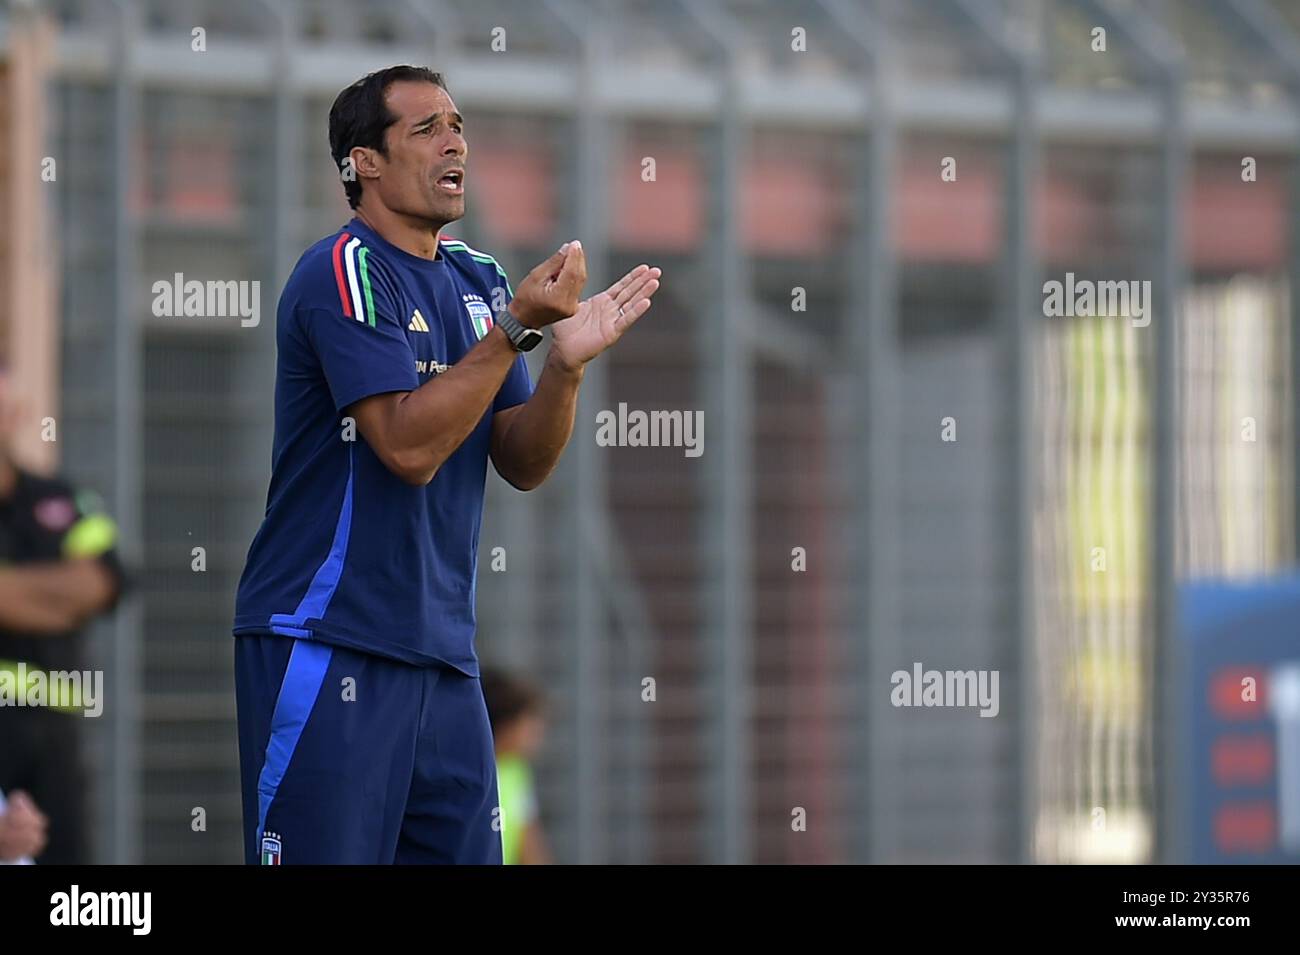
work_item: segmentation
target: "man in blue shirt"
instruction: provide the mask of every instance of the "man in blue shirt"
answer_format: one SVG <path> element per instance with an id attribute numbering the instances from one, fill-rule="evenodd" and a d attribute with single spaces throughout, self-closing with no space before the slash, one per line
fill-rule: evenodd
<path id="1" fill-rule="evenodd" d="M 501 862 L 501 845 L 493 746 L 473 645 L 476 562 L 487 461 L 514 487 L 528 491 L 545 481 L 569 439 L 584 365 L 615 342 L 649 308 L 661 271 L 640 265 L 598 296 L 579 301 L 587 270 L 580 242 L 568 242 L 513 289 L 494 258 L 440 232 L 464 214 L 467 147 L 461 118 L 439 74 L 417 67 L 393 67 L 364 77 L 341 92 L 330 110 L 330 145 L 356 218 L 312 247 L 299 260 L 279 301 L 273 467 L 264 521 L 251 546 L 236 599 L 236 681 L 247 862 L 254 863 Z M 551 349 L 534 389 L 522 353 L 538 344 L 544 326 L 551 326 Z"/>

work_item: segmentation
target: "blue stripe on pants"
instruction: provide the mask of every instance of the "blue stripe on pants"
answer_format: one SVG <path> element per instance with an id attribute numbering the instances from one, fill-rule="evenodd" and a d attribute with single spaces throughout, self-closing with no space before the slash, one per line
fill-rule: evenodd
<path id="1" fill-rule="evenodd" d="M 259 811 L 256 839 L 261 839 L 269 809 L 316 701 L 333 653 L 331 646 L 303 640 L 295 640 L 277 699 L 271 723 L 271 733 L 257 787 Z"/>

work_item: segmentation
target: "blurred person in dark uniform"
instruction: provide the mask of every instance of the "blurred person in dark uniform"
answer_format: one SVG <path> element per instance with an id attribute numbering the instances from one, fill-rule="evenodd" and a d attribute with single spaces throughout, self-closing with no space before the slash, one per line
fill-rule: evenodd
<path id="1" fill-rule="evenodd" d="M 85 671 L 80 630 L 93 617 L 112 608 L 122 587 L 122 572 L 114 548 L 118 529 L 93 492 L 78 491 L 58 478 L 40 476 L 22 469 L 11 457 L 10 440 L 18 414 L 4 369 L 0 369 L 0 686 L 7 687 L 0 710 L 0 791 L 28 793 L 19 802 L 19 816 L 26 819 L 28 803 L 38 804 L 48 820 L 48 843 L 39 861 L 50 864 L 86 863 L 85 776 L 81 763 L 80 740 L 83 707 L 91 704 L 80 684 L 47 675 Z M 38 698 L 32 687 L 44 687 Z"/>

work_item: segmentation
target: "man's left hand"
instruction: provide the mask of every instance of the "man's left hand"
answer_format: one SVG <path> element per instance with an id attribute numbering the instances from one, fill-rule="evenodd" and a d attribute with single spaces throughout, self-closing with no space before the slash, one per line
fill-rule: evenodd
<path id="1" fill-rule="evenodd" d="M 604 291 L 580 303 L 576 313 L 551 325 L 552 335 L 551 357 L 567 368 L 575 371 L 615 343 L 633 323 L 648 311 L 652 297 L 659 287 L 660 269 L 643 264 L 632 270 Z"/>

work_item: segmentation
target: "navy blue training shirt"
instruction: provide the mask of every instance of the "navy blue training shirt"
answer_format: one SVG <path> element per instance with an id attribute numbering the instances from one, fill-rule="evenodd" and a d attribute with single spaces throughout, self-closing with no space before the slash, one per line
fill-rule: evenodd
<path id="1" fill-rule="evenodd" d="M 493 311 L 508 303 L 513 292 L 496 260 L 453 239 L 442 239 L 434 261 L 400 250 L 355 218 L 343 230 L 313 245 L 299 260 L 282 293 L 277 312 L 277 362 L 272 472 L 264 521 L 250 548 L 237 593 L 234 633 L 269 633 L 316 640 L 421 665 L 444 663 L 476 677 L 479 671 L 474 646 L 477 553 L 493 414 L 528 400 L 533 389 L 522 355 L 517 359 L 483 419 L 425 487 L 410 486 L 388 470 L 353 425 L 354 439 L 347 440 L 343 408 L 373 394 L 413 390 L 461 359 L 491 327 Z"/>

